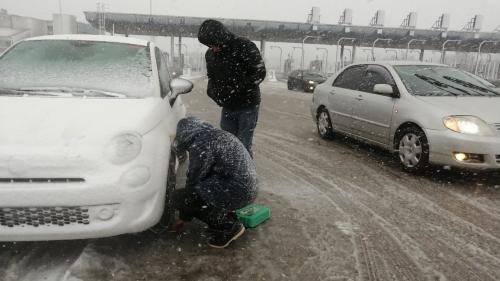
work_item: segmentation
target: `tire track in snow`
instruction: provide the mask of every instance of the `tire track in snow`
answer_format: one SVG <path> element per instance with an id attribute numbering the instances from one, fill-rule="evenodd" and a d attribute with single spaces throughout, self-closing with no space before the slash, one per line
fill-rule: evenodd
<path id="1" fill-rule="evenodd" d="M 291 160 L 287 162 L 291 162 L 293 163 L 298 161 L 298 159 L 289 159 Z M 471 268 L 472 272 L 474 269 L 475 268 Z M 284 159 L 281 159 L 282 162 Z M 284 161 L 286 162 L 288 161 Z"/>
<path id="2" fill-rule="evenodd" d="M 441 275 L 434 272 L 431 273 L 420 270 L 424 266 L 417 266 L 418 264 L 410 255 L 402 251 L 400 247 L 394 246 L 402 243 L 393 241 L 392 237 L 386 234 L 387 230 L 372 221 L 370 216 L 366 214 L 356 201 L 351 194 L 344 194 L 341 196 L 335 196 L 329 189 L 334 188 L 341 192 L 336 193 L 336 195 L 342 194 L 342 189 L 335 184 L 323 182 L 313 174 L 298 165 L 292 164 L 289 166 L 294 166 L 293 172 L 311 181 L 311 183 L 319 192 L 337 202 L 342 208 L 347 210 L 351 216 L 351 220 L 360 226 L 360 231 L 356 234 L 363 243 L 357 243 L 359 258 L 362 261 L 360 270 L 361 274 L 360 280 L 420 280 L 427 279 L 430 273 L 432 276 Z M 273 151 L 267 151 L 268 155 L 277 158 L 276 162 L 287 162 L 291 163 L 291 161 L 286 161 Z M 391 261 L 390 267 L 383 264 L 382 260 Z M 377 241 L 375 242 L 370 236 L 377 234 Z M 426 264 L 431 264 L 431 260 L 425 260 Z M 379 244 L 384 244 L 381 248 Z M 425 254 L 421 256 L 425 259 Z"/>
<path id="3" fill-rule="evenodd" d="M 492 256 L 485 253 L 484 259 L 479 262 L 474 263 L 472 262 L 469 264 L 475 264 L 476 266 L 480 266 L 483 262 L 488 263 L 489 259 Z M 498 268 L 496 264 L 497 263 L 493 264 L 490 264 L 490 270 L 489 270 L 491 273 L 491 269 L 496 268 Z M 293 163 L 299 161 L 298 158 L 296 159 L 291 159 L 287 162 L 291 162 Z M 447 231 L 446 231 L 442 234 L 447 234 L 449 235 Z M 449 243 L 451 242 L 447 241 L 448 247 L 450 247 Z M 474 272 L 475 268 L 470 268 L 472 272 L 473 270 Z M 367 192 L 362 189 L 359 191 L 362 191 Z M 457 252 L 455 251 L 456 254 L 460 256 Z M 374 206 L 374 208 L 377 208 L 377 206 Z M 467 257 L 463 256 L 461 257 L 465 258 Z M 453 237 L 454 236 L 450 236 L 452 239 Z M 431 238 L 430 242 L 432 240 L 432 236 Z M 380 202 L 376 203 L 379 204 L 380 204 Z M 464 242 L 462 239 L 462 243 Z M 322 167 L 324 166 L 322 165 L 321 165 Z M 308 163 L 310 162 L 309 160 Z M 360 187 L 355 187 L 358 188 Z M 484 266 L 483 269 L 484 271 Z"/>

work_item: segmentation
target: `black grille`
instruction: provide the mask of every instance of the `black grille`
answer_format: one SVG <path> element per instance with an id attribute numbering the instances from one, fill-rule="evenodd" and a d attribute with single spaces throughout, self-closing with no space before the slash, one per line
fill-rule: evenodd
<path id="1" fill-rule="evenodd" d="M 496 128 L 496 130 L 500 131 L 500 123 L 496 123 L 495 125 L 494 123 L 494 127 Z"/>
<path id="2" fill-rule="evenodd" d="M 500 164 L 500 155 L 496 155 L 496 160 L 497 164 Z"/>
<path id="3" fill-rule="evenodd" d="M 85 182 L 85 179 L 81 178 L 0 178 L 0 183 L 72 183 Z"/>
<path id="4" fill-rule="evenodd" d="M 23 226 L 31 226 L 35 227 L 42 226 L 63 226 L 73 224 L 82 224 L 86 225 L 90 223 L 88 211 L 88 208 L 80 207 L 39 207 L 35 208 L 0 208 L 0 226 L 12 227 Z"/>

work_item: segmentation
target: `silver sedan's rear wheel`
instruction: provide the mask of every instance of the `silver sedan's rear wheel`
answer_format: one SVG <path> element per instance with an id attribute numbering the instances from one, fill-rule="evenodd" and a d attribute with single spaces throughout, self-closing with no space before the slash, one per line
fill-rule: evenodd
<path id="1" fill-rule="evenodd" d="M 317 117 L 317 125 L 318 133 L 322 138 L 327 139 L 332 137 L 333 136 L 333 132 L 331 120 L 328 111 L 324 108 L 323 108 L 319 110 Z"/>
<path id="2" fill-rule="evenodd" d="M 400 162 L 403 168 L 408 171 L 413 172 L 419 171 L 428 166 L 429 162 L 429 147 L 427 139 L 424 133 L 420 128 L 416 127 L 407 127 L 399 132 L 399 139 L 398 143 L 399 147 L 399 156 Z"/>

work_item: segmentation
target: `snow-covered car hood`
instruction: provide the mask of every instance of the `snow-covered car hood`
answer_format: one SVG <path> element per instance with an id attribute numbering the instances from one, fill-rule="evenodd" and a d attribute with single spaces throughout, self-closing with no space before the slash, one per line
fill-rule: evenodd
<path id="1" fill-rule="evenodd" d="M 446 115 L 471 115 L 476 116 L 491 124 L 496 123 L 500 123 L 500 97 L 426 97 L 418 96 L 417 98 L 422 101 L 433 106 L 438 110 L 440 110 Z"/>
<path id="2" fill-rule="evenodd" d="M 72 98 L 20 97 L 0 97 L 0 147 L 17 146 L 55 146 L 66 145 L 75 141 L 89 144 L 107 142 L 111 137 L 124 132 L 135 132 L 139 134 L 144 134 L 156 126 L 164 116 L 166 109 L 162 108 L 163 103 L 159 102 L 159 98 L 131 99 Z"/>

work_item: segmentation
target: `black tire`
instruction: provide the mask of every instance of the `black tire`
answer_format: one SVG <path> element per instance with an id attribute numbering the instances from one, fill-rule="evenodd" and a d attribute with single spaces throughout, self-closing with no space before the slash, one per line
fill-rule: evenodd
<path id="1" fill-rule="evenodd" d="M 177 160 L 176 154 L 172 151 L 170 155 L 166 188 L 165 201 L 164 210 L 159 222 L 149 230 L 158 234 L 165 232 L 174 222 L 175 218 L 175 210 L 173 207 L 172 196 L 174 191 L 176 187 L 176 172 L 175 168 L 176 164 L 176 158 Z"/>
<path id="2" fill-rule="evenodd" d="M 288 80 L 287 85 L 288 90 L 293 90 L 294 88 L 291 82 L 289 81 Z"/>
<path id="3" fill-rule="evenodd" d="M 331 139 L 333 136 L 333 129 L 332 125 L 331 118 L 326 108 L 322 108 L 318 110 L 316 123 L 317 125 L 317 130 L 320 137 L 324 139 Z"/>
<path id="4" fill-rule="evenodd" d="M 398 152 L 399 163 L 404 171 L 415 173 L 423 171 L 429 167 L 429 144 L 426 136 L 422 129 L 416 126 L 409 126 L 397 131 L 396 141 L 395 145 Z"/>

